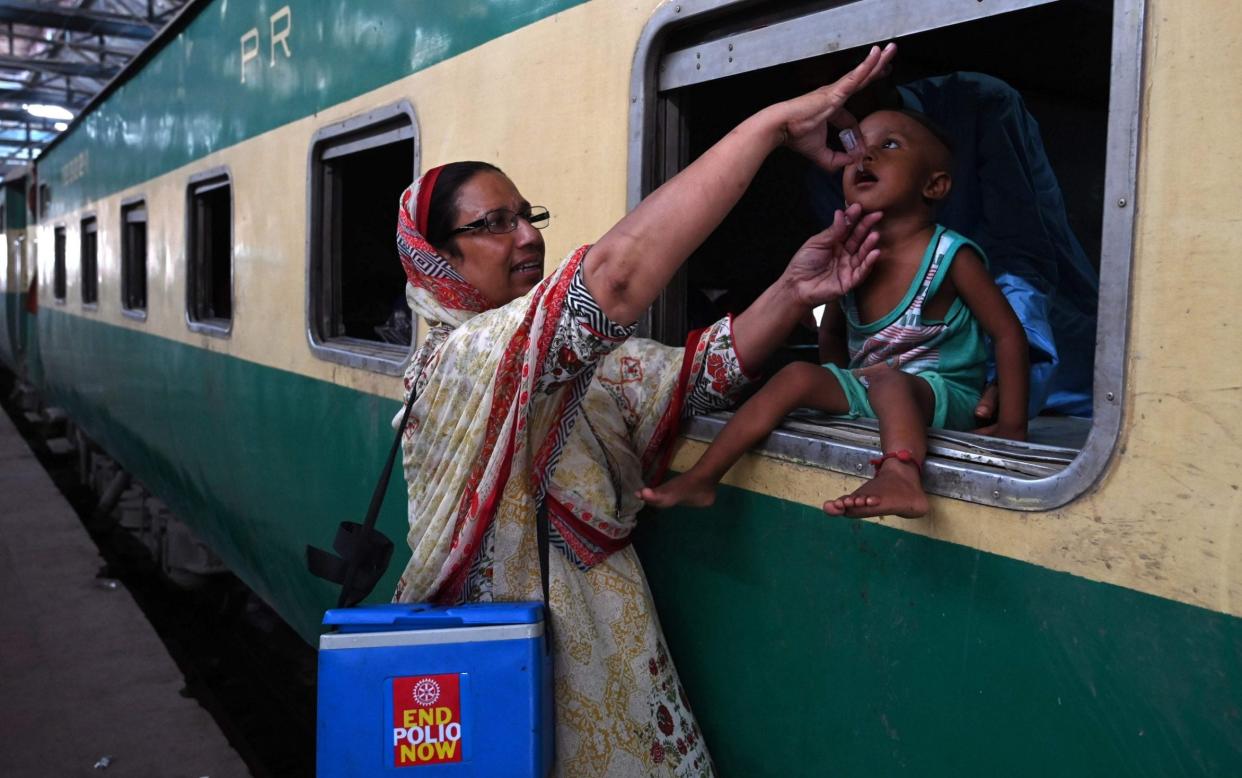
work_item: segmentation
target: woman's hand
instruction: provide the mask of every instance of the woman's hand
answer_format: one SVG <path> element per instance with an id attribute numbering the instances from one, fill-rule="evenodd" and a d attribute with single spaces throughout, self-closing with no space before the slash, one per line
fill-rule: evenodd
<path id="1" fill-rule="evenodd" d="M 808 308 L 835 301 L 858 285 L 868 274 L 881 253 L 877 248 L 878 235 L 873 229 L 883 214 L 876 212 L 863 215 L 860 205 L 855 204 L 843 211 L 835 211 L 833 222 L 827 229 L 813 236 L 794 254 L 781 279 L 791 290 L 794 304 Z"/>
<path id="2" fill-rule="evenodd" d="M 830 123 L 841 129 L 857 128 L 857 120 L 843 107 L 850 97 L 887 71 L 896 53 L 896 44 L 890 43 L 882 49 L 874 45 L 864 61 L 837 81 L 800 97 L 772 106 L 770 110 L 782 112 L 781 125 L 785 145 L 797 151 L 830 172 L 840 170 L 851 161 L 852 155 L 829 148 L 827 144 L 827 128 Z M 858 139 L 862 142 L 861 133 L 857 133 Z"/>

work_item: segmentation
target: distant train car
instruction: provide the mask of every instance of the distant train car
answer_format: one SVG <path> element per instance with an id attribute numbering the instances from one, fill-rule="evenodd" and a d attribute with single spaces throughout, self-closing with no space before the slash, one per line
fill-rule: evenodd
<path id="1" fill-rule="evenodd" d="M 755 108 L 832 77 L 872 42 L 899 40 L 898 80 L 982 71 L 1014 88 L 1034 118 L 1064 195 L 1066 217 L 1099 275 L 1097 330 L 1060 348 L 1086 356 L 1094 368 L 1088 415 L 1035 418 L 1030 445 L 936 432 L 926 472 L 934 509 L 924 521 L 829 519 L 818 506 L 855 486 L 878 442 L 874 425 L 797 415 L 733 469 L 714 508 L 651 514 L 636 538 L 679 667 L 721 775 L 1228 775 L 1242 771 L 1242 446 L 1235 302 L 1242 294 L 1236 210 L 1242 7 L 1224 0 L 961 0 L 797 2 L 561 0 L 453 3 L 334 0 L 240 3 L 194 3 L 38 160 L 37 179 L 49 188 L 27 250 L 38 278 L 38 307 L 22 363 L 42 393 L 180 515 L 243 578 L 309 639 L 334 592 L 306 572 L 303 547 L 328 542 L 340 520 L 359 518 L 384 455 L 401 392 L 399 376 L 421 329 L 409 319 L 393 240 L 398 193 L 424 168 L 459 158 L 498 163 L 529 198 L 552 209 L 548 262 L 601 235 L 629 208 Z M 646 335 L 679 344 L 689 328 L 749 301 L 814 228 L 812 180 L 803 161 L 779 152 L 765 165 L 752 190 L 643 320 Z M 404 486 L 395 478 L 379 525 L 400 549 L 375 598 L 384 599 L 404 562 Z M 673 463 L 686 468 L 724 422 L 715 416 L 691 422 Z M 6 232 L 5 327 L 15 306 L 14 233 Z M 805 358 L 810 340 L 791 340 L 783 359 Z"/>

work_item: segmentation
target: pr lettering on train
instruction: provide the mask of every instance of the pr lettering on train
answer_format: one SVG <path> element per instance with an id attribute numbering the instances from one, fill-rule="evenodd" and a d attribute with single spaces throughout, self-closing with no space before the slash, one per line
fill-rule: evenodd
<path id="1" fill-rule="evenodd" d="M 292 27 L 292 16 L 290 7 L 286 5 L 270 16 L 269 21 L 270 54 L 269 67 L 274 67 L 277 61 L 276 52 L 279 44 L 285 59 L 291 59 L 292 53 L 288 40 Z M 247 64 L 258 59 L 261 47 L 261 35 L 257 26 L 245 32 L 240 39 L 241 56 L 240 63 L 240 83 L 246 83 L 246 74 Z"/>

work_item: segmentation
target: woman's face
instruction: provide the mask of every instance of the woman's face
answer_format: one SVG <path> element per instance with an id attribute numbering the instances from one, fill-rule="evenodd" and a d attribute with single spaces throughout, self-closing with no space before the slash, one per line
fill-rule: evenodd
<path id="1" fill-rule="evenodd" d="M 518 218 L 516 230 L 502 234 L 495 234 L 482 227 L 455 236 L 442 253 L 453 268 L 496 306 L 503 305 L 529 292 L 543 278 L 544 244 L 541 233 L 524 218 Z M 454 226 L 459 227 L 481 219 L 490 211 L 505 209 L 519 214 L 528 212 L 530 204 L 518 191 L 508 177 L 491 171 L 481 171 L 465 182 L 457 192 L 456 201 L 457 211 Z"/>

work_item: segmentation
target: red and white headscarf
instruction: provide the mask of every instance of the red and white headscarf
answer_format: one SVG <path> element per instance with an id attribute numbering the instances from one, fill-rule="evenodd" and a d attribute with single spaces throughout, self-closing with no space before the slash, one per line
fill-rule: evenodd
<path id="1" fill-rule="evenodd" d="M 397 245 L 408 281 L 407 298 L 413 311 L 427 320 L 458 326 L 470 317 L 492 307 L 479 290 L 467 283 L 435 249 L 426 239 L 430 200 L 443 165 L 428 171 L 402 193 L 398 218 Z"/>
<path id="2" fill-rule="evenodd" d="M 434 324 L 405 374 L 406 391 L 417 393 L 403 447 L 403 462 L 408 488 L 411 557 L 394 596 L 400 601 L 460 602 L 470 566 L 502 502 L 532 519 L 570 428 L 591 373 L 550 393 L 533 389 L 547 358 L 572 280 L 589 247 L 580 247 L 525 296 L 494 309 L 479 290 L 467 283 L 425 239 L 428 206 L 440 168 L 430 170 L 402 194 L 396 239 L 408 281 L 407 298 L 413 312 Z"/>

